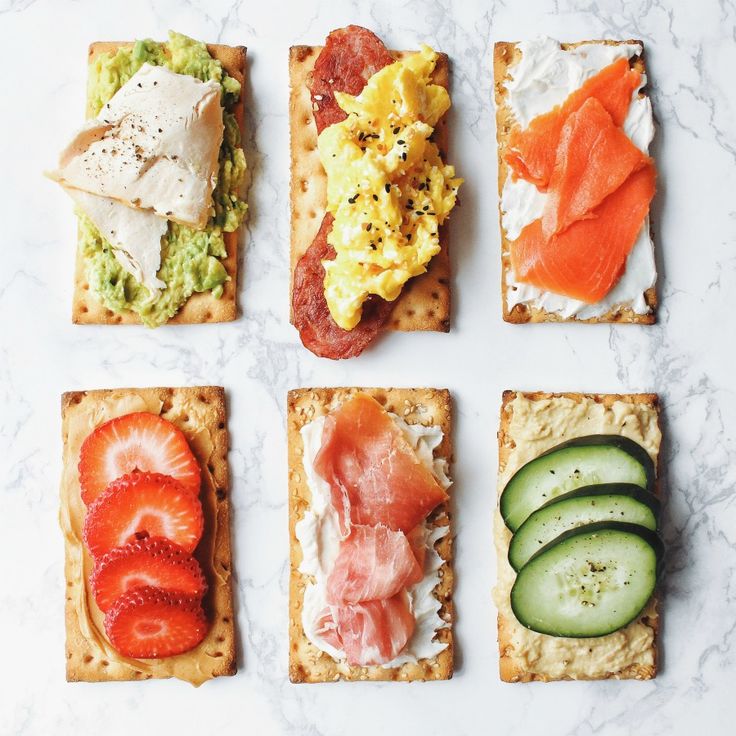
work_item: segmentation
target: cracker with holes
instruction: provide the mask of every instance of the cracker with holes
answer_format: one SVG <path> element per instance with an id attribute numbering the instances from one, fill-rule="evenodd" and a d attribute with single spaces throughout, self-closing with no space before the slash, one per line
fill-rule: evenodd
<path id="1" fill-rule="evenodd" d="M 499 453 L 498 503 L 493 524 L 498 567 L 494 599 L 497 607 L 500 677 L 505 682 L 617 679 L 651 679 L 657 674 L 657 649 L 660 618 L 657 582 L 664 548 L 658 533 L 660 508 L 657 465 L 661 442 L 658 400 L 656 394 L 596 394 L 504 391 L 498 441 Z"/>
<path id="2" fill-rule="evenodd" d="M 212 678 L 236 673 L 230 530 L 230 485 L 227 461 L 228 439 L 225 393 L 221 387 L 119 389 L 69 392 L 62 396 L 63 467 L 60 516 L 65 548 L 66 608 L 66 680 L 91 682 L 178 677 L 197 686 Z"/>
<path id="3" fill-rule="evenodd" d="M 232 321 L 237 318 L 237 284 L 239 233 L 247 208 L 244 198 L 247 172 L 242 142 L 244 115 L 243 94 L 246 48 L 202 43 L 171 31 L 167 41 L 95 42 L 89 48 L 87 120 L 61 154 L 57 169 L 48 173 L 72 198 L 79 219 L 72 316 L 76 324 L 183 324 Z"/>
<path id="4" fill-rule="evenodd" d="M 293 683 L 369 680 L 418 681 L 450 679 L 453 671 L 453 584 L 449 470 L 452 459 L 452 420 L 450 392 L 436 389 L 308 388 L 289 391 L 287 408 L 288 438 L 290 556 L 289 675 Z"/>
<path id="5" fill-rule="evenodd" d="M 494 81 L 498 150 L 498 180 L 502 270 L 501 283 L 503 319 L 512 323 L 542 322 L 629 323 L 652 324 L 657 317 L 656 267 L 649 211 L 656 186 L 655 166 L 647 151 L 654 135 L 652 108 L 646 89 L 647 81 L 643 43 L 637 40 L 564 43 L 541 37 L 520 42 L 497 42 L 494 48 Z"/>
<path id="6" fill-rule="evenodd" d="M 298 46 L 290 48 L 291 220 L 291 319 L 306 347 L 320 357 L 337 359 L 357 356 L 386 329 L 406 331 L 428 330 L 447 332 L 450 326 L 450 266 L 447 221 L 461 183 L 445 160 L 448 140 L 449 60 L 424 45 L 419 53 L 389 51 L 378 37 L 363 27 L 350 26 L 330 32 L 324 47 Z"/>

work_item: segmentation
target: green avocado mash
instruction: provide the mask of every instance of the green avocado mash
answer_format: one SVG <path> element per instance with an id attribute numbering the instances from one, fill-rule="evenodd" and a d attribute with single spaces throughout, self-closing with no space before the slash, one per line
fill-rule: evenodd
<path id="1" fill-rule="evenodd" d="M 148 327 L 155 327 L 168 321 L 194 292 L 210 291 L 218 299 L 229 277 L 220 259 L 227 256 L 223 233 L 235 231 L 243 220 L 247 206 L 240 196 L 245 177 L 246 164 L 238 125 L 232 110 L 240 95 L 240 83 L 225 72 L 218 61 L 211 57 L 205 45 L 178 33 L 170 32 L 167 44 L 149 40 L 137 41 L 132 47 L 119 49 L 113 54 L 102 54 L 90 66 L 88 97 L 91 111 L 94 115 L 145 62 L 155 65 L 165 65 L 175 72 L 195 76 L 203 81 L 214 80 L 221 84 L 224 109 L 224 135 L 219 157 L 218 181 L 213 193 L 214 214 L 203 231 L 199 231 L 171 222 L 162 241 L 162 259 L 158 277 L 168 285 L 156 295 L 143 286 L 118 263 L 111 247 L 87 217 L 80 213 L 80 242 L 90 285 L 108 309 L 117 312 L 133 310 Z"/>

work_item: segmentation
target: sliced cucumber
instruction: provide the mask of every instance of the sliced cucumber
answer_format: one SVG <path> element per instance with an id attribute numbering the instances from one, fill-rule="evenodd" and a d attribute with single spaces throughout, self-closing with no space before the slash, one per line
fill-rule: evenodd
<path id="1" fill-rule="evenodd" d="M 554 498 L 583 486 L 605 483 L 631 483 L 652 491 L 654 480 L 654 465 L 648 453 L 634 441 L 618 435 L 592 435 L 579 438 L 560 444 L 522 466 L 508 482 L 501 495 L 500 508 L 503 519 L 510 530 L 515 532 L 532 512 Z"/>
<path id="2" fill-rule="evenodd" d="M 554 636 L 584 638 L 603 636 L 623 628 L 641 613 L 655 589 L 658 565 L 663 549 L 662 542 L 656 534 L 640 526 L 618 522 L 606 522 L 586 525 L 562 534 L 535 554 L 519 572 L 510 594 L 512 610 L 521 624 L 534 631 Z"/>
<path id="3" fill-rule="evenodd" d="M 592 522 L 619 521 L 640 525 L 652 531 L 656 531 L 659 506 L 659 502 L 653 494 L 634 484 L 601 484 L 583 487 L 554 499 L 532 513 L 515 532 L 510 544 L 508 558 L 513 568 L 518 571 L 540 549 L 564 532 Z"/>

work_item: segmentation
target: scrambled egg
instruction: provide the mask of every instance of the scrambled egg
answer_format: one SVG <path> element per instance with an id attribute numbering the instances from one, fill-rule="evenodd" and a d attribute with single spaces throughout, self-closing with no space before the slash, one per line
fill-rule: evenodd
<path id="1" fill-rule="evenodd" d="M 436 124 L 451 105 L 447 89 L 429 82 L 438 56 L 431 48 L 424 45 L 420 51 L 388 66 L 373 75 L 359 96 L 337 93 L 336 100 L 349 117 L 324 129 L 318 140 L 320 156 L 328 178 L 327 209 L 335 218 L 328 240 L 337 253 L 336 259 L 323 261 L 326 274 L 324 282 L 326 300 L 333 319 L 342 329 L 351 330 L 360 322 L 363 303 L 371 293 L 390 301 L 396 300 L 407 280 L 426 271 L 428 262 L 440 250 L 439 228 L 455 205 L 457 189 L 463 180 L 455 177 L 454 167 L 444 164 L 436 145 L 429 140 Z"/>

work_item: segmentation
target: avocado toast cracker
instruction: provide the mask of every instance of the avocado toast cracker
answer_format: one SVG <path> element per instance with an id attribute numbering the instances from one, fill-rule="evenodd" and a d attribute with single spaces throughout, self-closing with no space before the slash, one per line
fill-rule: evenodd
<path id="1" fill-rule="evenodd" d="M 60 170 L 51 174 L 74 199 L 80 218 L 72 314 L 72 321 L 79 324 L 180 324 L 231 321 L 237 318 L 237 283 L 239 228 L 247 210 L 243 197 L 247 168 L 241 142 L 244 121 L 243 88 L 246 48 L 202 44 L 172 31 L 168 42 L 140 41 L 133 43 L 99 42 L 90 45 L 87 117 L 94 136 L 96 121 L 103 137 L 86 150 L 83 131 L 63 155 Z M 72 176 L 69 169 L 84 155 L 98 166 L 91 177 Z M 151 92 L 149 105 L 126 92 L 130 86 Z M 197 217 L 181 216 L 175 204 L 187 201 Z M 138 121 L 132 134 L 125 121 L 131 119 Z M 135 180 L 127 172 L 137 167 L 140 175 Z M 112 152 L 116 157 L 101 163 Z M 124 157 L 133 145 L 129 160 Z M 104 129 L 109 120 L 112 130 Z"/>

